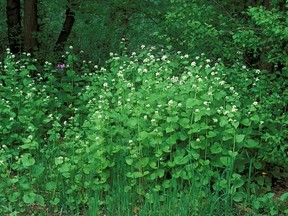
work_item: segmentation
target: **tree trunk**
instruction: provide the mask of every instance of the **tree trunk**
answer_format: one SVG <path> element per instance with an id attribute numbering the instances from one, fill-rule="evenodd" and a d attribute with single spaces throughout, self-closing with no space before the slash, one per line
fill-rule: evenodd
<path id="1" fill-rule="evenodd" d="M 271 4 L 270 0 L 264 0 L 263 4 L 264 6 L 267 10 L 271 10 Z"/>
<path id="2" fill-rule="evenodd" d="M 55 45 L 54 50 L 56 52 L 62 52 L 64 49 L 65 44 L 67 41 L 72 29 L 73 25 L 75 21 L 75 14 L 71 9 L 70 1 L 69 0 L 69 5 L 66 10 L 66 17 L 61 31 L 57 41 Z"/>
<path id="3" fill-rule="evenodd" d="M 20 8 L 21 10 L 20 4 L 20 0 L 7 0 L 6 11 L 7 17 L 8 35 L 9 47 L 11 52 L 15 54 L 20 52 L 21 50 L 22 39 L 21 34 L 21 23 Z"/>
<path id="4" fill-rule="evenodd" d="M 38 23 L 37 8 L 37 0 L 24 0 L 24 50 L 31 53 L 38 48 L 37 35 L 36 35 L 39 29 Z"/>

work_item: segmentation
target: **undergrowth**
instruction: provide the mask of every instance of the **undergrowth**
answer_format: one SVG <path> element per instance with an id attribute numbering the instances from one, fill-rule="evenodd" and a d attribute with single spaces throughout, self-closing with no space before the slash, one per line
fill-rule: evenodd
<path id="1" fill-rule="evenodd" d="M 135 215 L 282 215 L 288 214 L 287 203 L 288 192 L 284 193 L 277 197 L 271 191 L 274 179 L 287 178 L 287 117 L 286 112 L 287 90 L 281 86 L 287 85 L 284 75 L 276 80 L 264 71 L 249 69 L 237 64 L 229 68 L 224 66 L 220 59 L 214 60 L 206 59 L 204 54 L 191 58 L 190 55 L 142 47 L 137 53 L 118 55 L 112 53 L 106 68 L 100 68 L 92 63 L 80 60 L 71 48 L 58 65 L 47 62 L 41 65 L 27 54 L 19 60 L 8 51 L 5 61 L 1 65 L 0 148 L 0 213 L 6 215 Z"/>

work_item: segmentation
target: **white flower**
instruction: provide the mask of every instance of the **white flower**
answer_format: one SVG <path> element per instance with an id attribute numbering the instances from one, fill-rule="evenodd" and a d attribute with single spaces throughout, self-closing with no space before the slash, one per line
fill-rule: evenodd
<path id="1" fill-rule="evenodd" d="M 104 83 L 103 86 L 105 88 L 107 88 L 108 87 L 108 83 Z"/>
<path id="2" fill-rule="evenodd" d="M 168 106 L 172 106 L 173 104 L 173 100 L 169 100 L 168 105 Z"/>
<path id="3" fill-rule="evenodd" d="M 220 81 L 219 83 L 220 85 L 224 85 L 225 83 L 225 81 Z"/>
<path id="4" fill-rule="evenodd" d="M 199 109 L 195 109 L 195 112 L 199 112 Z"/>
<path id="5" fill-rule="evenodd" d="M 73 49 L 73 45 L 72 47 L 70 44 L 69 49 Z"/>
<path id="6" fill-rule="evenodd" d="M 254 104 L 252 105 L 257 106 L 258 104 L 258 102 L 256 101 L 252 103 Z"/>
<path id="7" fill-rule="evenodd" d="M 147 119 L 147 115 L 144 115 L 144 119 L 146 120 Z"/>
<path id="8" fill-rule="evenodd" d="M 178 107 L 182 107 L 182 103 L 178 103 L 177 105 Z"/>
<path id="9" fill-rule="evenodd" d="M 191 66 L 194 66 L 192 67 L 196 66 L 196 62 L 194 60 L 191 64 Z"/>
<path id="10" fill-rule="evenodd" d="M 216 123 L 218 122 L 218 119 L 214 118 L 213 117 L 213 122 Z"/>
<path id="11" fill-rule="evenodd" d="M 200 142 L 200 139 L 198 138 L 197 137 L 196 142 Z"/>
<path id="12" fill-rule="evenodd" d="M 258 68 L 255 72 L 256 74 L 260 74 L 260 70 Z"/>
<path id="13" fill-rule="evenodd" d="M 162 61 L 165 61 L 167 58 L 166 54 L 165 56 L 164 54 L 161 58 Z"/>
<path id="14" fill-rule="evenodd" d="M 231 112 L 236 112 L 238 110 L 236 106 L 234 105 L 233 104 Z"/>

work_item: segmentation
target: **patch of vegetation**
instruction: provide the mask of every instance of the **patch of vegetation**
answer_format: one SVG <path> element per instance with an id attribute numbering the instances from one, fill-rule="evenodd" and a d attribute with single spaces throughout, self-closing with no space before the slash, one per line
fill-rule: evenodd
<path id="1" fill-rule="evenodd" d="M 65 54 L 63 63 L 56 65 L 46 62 L 41 66 L 27 54 L 18 61 L 8 50 L 7 56 L 1 66 L 0 78 L 2 82 L 0 89 L 1 93 L 0 168 L 0 213 L 6 215 L 54 215 L 82 215 L 240 215 L 284 215 L 288 213 L 287 204 L 287 191 L 276 197 L 271 191 L 275 179 L 287 178 L 287 121 L 286 108 L 287 90 L 280 87 L 286 83 L 285 79 L 278 79 L 277 83 L 264 71 L 249 69 L 239 63 L 227 68 L 220 60 L 206 58 L 204 54 L 192 58 L 187 54 L 143 46 L 135 53 L 119 55 L 111 53 L 106 69 L 82 60 L 73 53 L 73 47 Z"/>

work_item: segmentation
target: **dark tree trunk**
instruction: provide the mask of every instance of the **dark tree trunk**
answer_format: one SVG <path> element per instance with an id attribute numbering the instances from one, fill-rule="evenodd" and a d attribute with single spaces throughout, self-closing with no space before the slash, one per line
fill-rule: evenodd
<path id="1" fill-rule="evenodd" d="M 21 50 L 22 39 L 21 34 L 21 18 L 20 11 L 21 9 L 20 4 L 20 0 L 7 0 L 6 12 L 7 16 L 8 35 L 9 47 L 11 52 L 15 54 L 20 52 Z"/>
<path id="2" fill-rule="evenodd" d="M 270 0 L 264 0 L 263 4 L 264 6 L 267 10 L 271 10 L 271 4 Z"/>
<path id="3" fill-rule="evenodd" d="M 24 0 L 24 50 L 31 53 L 38 48 L 37 35 L 37 33 L 39 29 L 38 23 L 37 8 L 37 0 Z"/>
<path id="4" fill-rule="evenodd" d="M 71 9 L 71 5 L 70 5 L 69 5 L 66 10 L 66 17 L 61 31 L 57 41 L 55 45 L 54 50 L 56 52 L 62 52 L 64 49 L 65 44 L 67 41 L 70 34 L 72 30 L 73 25 L 75 21 L 75 14 Z M 70 4 L 70 0 L 69 3 Z"/>

